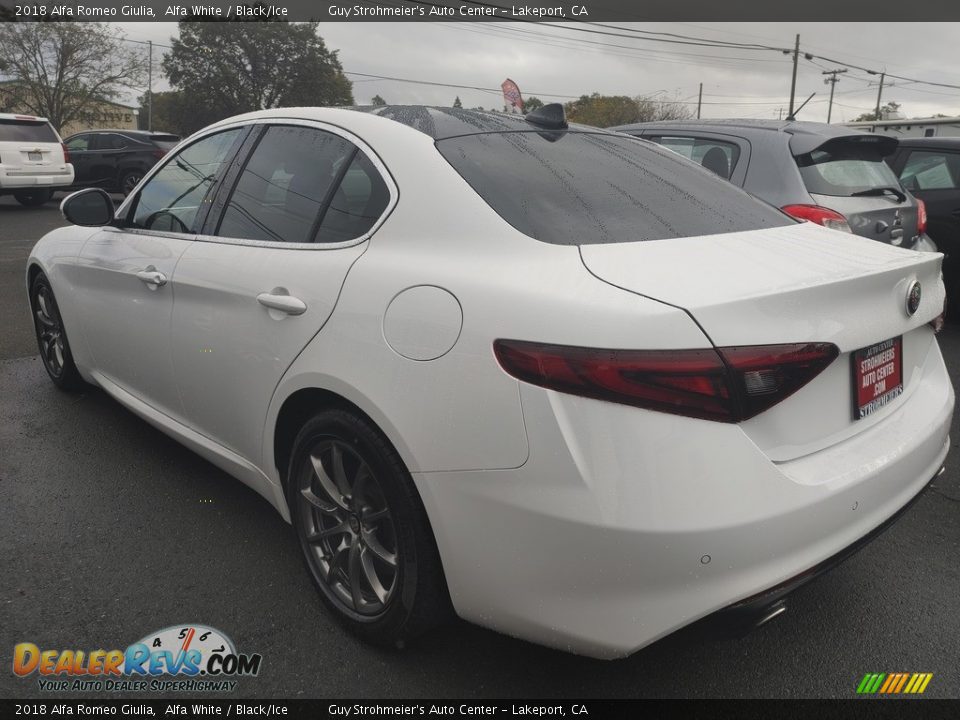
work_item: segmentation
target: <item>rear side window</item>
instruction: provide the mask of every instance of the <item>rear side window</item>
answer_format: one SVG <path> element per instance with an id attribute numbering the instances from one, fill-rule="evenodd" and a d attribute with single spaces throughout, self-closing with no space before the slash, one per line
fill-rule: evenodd
<path id="1" fill-rule="evenodd" d="M 716 234 L 788 225 L 794 222 L 776 209 L 655 144 L 624 136 L 574 132 L 518 132 L 461 136 L 437 141 L 437 148 L 473 188 L 502 217 L 520 231 L 541 241 L 567 245 L 598 244 Z"/>
<path id="2" fill-rule="evenodd" d="M 317 242 L 332 243 L 346 241 L 363 235 L 369 231 L 389 204 L 389 191 L 382 177 L 365 154 L 358 150 L 324 213 L 317 238 Z"/>
<path id="3" fill-rule="evenodd" d="M 919 151 L 912 151 L 899 179 L 907 189 L 922 191 L 926 190 L 957 189 L 960 185 L 960 153 L 954 153 Z"/>
<path id="4" fill-rule="evenodd" d="M 171 150 L 174 147 L 180 142 L 180 136 L 155 134 L 150 136 L 149 135 L 149 140 L 155 145 L 162 150 L 167 151 Z"/>
<path id="5" fill-rule="evenodd" d="M 6 141 L 44 143 L 60 143 L 59 139 L 52 127 L 49 123 L 45 122 L 5 119 L 0 119 L 0 142 Z"/>
<path id="6" fill-rule="evenodd" d="M 882 156 L 876 149 L 855 143 L 838 143 L 823 147 L 796 158 L 797 164 L 806 188 L 811 194 L 848 197 L 874 188 L 891 187 L 896 188 L 900 187 L 897 177 L 884 161 Z"/>
<path id="7" fill-rule="evenodd" d="M 730 178 L 739 158 L 740 148 L 734 143 L 694 137 L 664 136 L 651 139 L 665 147 L 710 170 L 724 179 Z"/>

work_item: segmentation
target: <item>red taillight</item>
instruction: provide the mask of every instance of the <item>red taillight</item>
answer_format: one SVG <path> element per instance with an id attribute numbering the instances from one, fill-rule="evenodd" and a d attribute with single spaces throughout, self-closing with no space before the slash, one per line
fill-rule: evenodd
<path id="1" fill-rule="evenodd" d="M 71 160 L 69 149 L 65 143 L 61 143 L 63 154 L 63 160 L 64 164 L 70 164 Z"/>
<path id="2" fill-rule="evenodd" d="M 796 204 L 785 206 L 780 209 L 796 219 L 809 221 L 833 229 L 848 232 L 852 232 L 846 219 L 843 215 L 833 210 L 821 206 Z"/>
<path id="3" fill-rule="evenodd" d="M 161 149 L 154 149 L 151 154 L 155 158 L 159 160 L 159 159 L 163 158 L 166 153 L 166 151 Z"/>
<path id="4" fill-rule="evenodd" d="M 836 358 L 840 351 L 830 343 L 818 343 L 681 350 L 621 350 L 588 348 L 498 339 L 494 344 L 495 355 L 506 372 L 522 381 L 562 392 L 664 412 L 725 422 L 740 422 L 756 415 L 786 398 L 811 380 Z"/>
<path id="5" fill-rule="evenodd" d="M 927 228 L 927 214 L 925 202 L 918 198 L 916 200 L 918 205 L 917 226 L 917 233 L 921 234 L 925 232 Z"/>

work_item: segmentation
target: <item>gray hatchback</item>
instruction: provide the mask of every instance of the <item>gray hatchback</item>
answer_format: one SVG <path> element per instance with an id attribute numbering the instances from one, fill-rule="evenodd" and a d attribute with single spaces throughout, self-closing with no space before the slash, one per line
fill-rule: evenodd
<path id="1" fill-rule="evenodd" d="M 895 152 L 898 142 L 895 138 L 853 131 L 844 127 L 811 122 L 750 120 L 698 120 L 644 123 L 608 128 L 656 142 L 675 151 L 797 218 L 906 248 L 935 251 L 936 247 L 925 233 L 926 215 L 923 203 L 905 190 L 883 159 Z"/>

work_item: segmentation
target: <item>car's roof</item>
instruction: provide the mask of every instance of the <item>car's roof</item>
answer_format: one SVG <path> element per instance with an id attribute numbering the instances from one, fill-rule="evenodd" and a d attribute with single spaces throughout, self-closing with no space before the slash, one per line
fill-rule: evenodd
<path id="1" fill-rule="evenodd" d="M 924 137 L 922 138 L 904 138 L 900 140 L 900 146 L 928 148 L 960 149 L 960 137 Z"/>
<path id="2" fill-rule="evenodd" d="M 176 136 L 176 134 L 163 131 L 152 131 L 133 129 L 119 129 L 99 128 L 97 129 L 86 130 L 73 133 L 72 137 L 77 135 L 98 134 L 122 134 L 130 136 L 135 136 L 147 138 L 157 135 Z"/>
<path id="3" fill-rule="evenodd" d="M 282 108 L 260 111 L 225 119 L 216 125 L 229 124 L 237 121 L 276 118 L 298 118 L 325 121 L 342 121 L 345 113 L 381 117 L 418 131 L 436 140 L 466 135 L 518 131 L 551 132 L 551 128 L 539 126 L 528 122 L 523 115 L 459 108 L 416 105 L 388 105 L 382 106 L 314 107 Z M 575 132 L 606 133 L 610 131 L 590 126 L 571 124 L 565 130 Z"/>
<path id="4" fill-rule="evenodd" d="M 619 126 L 610 129 L 622 132 L 632 129 L 662 129 L 696 131 L 710 131 L 735 130 L 754 132 L 767 132 L 782 133 L 789 143 L 791 151 L 797 155 L 811 151 L 830 139 L 857 136 L 868 136 L 873 134 L 838 125 L 805 121 L 793 121 L 750 119 L 729 119 L 705 120 L 690 120 L 655 121 Z"/>
<path id="5" fill-rule="evenodd" d="M 17 120 L 33 122 L 48 122 L 48 118 L 24 114 L 6 113 L 0 113 L 0 120 Z"/>

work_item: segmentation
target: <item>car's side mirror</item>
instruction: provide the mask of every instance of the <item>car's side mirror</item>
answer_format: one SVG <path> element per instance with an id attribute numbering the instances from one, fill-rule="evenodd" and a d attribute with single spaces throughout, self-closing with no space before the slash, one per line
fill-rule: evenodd
<path id="1" fill-rule="evenodd" d="M 92 188 L 79 191 L 68 196 L 61 204 L 61 212 L 65 219 L 74 225 L 95 227 L 108 225 L 113 222 L 115 214 L 113 201 L 104 190 L 97 188 Z"/>

